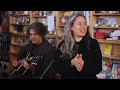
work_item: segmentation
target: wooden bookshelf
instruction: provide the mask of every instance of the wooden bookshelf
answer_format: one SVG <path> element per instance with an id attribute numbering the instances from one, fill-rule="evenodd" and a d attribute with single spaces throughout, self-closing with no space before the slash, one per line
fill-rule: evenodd
<path id="1" fill-rule="evenodd" d="M 103 39 L 100 40 L 99 38 L 98 42 L 101 43 L 107 43 L 116 44 L 120 44 L 120 40 L 101 40 Z"/>
<path id="2" fill-rule="evenodd" d="M 106 58 L 112 59 L 120 61 L 120 57 L 116 56 L 108 55 L 103 54 L 102 56 Z"/>
<path id="3" fill-rule="evenodd" d="M 104 26 L 94 26 L 91 28 L 98 29 L 104 29 L 108 30 L 111 29 L 120 29 L 120 27 L 116 27 Z"/>
<path id="4" fill-rule="evenodd" d="M 96 39 L 95 35 L 95 31 L 104 32 L 107 34 L 111 31 L 119 30 L 120 28 L 119 26 L 120 22 L 120 13 L 96 13 L 96 11 L 90 11 L 90 32 L 92 37 Z M 106 40 L 106 38 L 102 39 L 97 39 L 99 43 L 101 51 L 102 51 L 103 57 L 108 57 L 106 58 L 120 60 L 120 52 L 119 54 L 120 50 L 120 40 Z M 111 27 L 111 25 L 109 26 L 105 24 L 100 26 L 98 25 L 97 27 L 96 24 L 99 24 L 98 21 L 99 18 L 106 18 L 104 19 L 109 18 L 117 18 L 115 19 L 116 21 L 116 25 L 117 23 L 118 27 Z M 111 44 L 112 46 L 111 54 L 109 55 L 104 55 L 104 51 L 107 44 Z"/>
<path id="5" fill-rule="evenodd" d="M 24 13 L 24 11 L 13 11 L 13 14 L 9 16 L 9 25 L 10 31 L 12 34 L 11 40 L 10 51 L 10 59 L 13 60 L 16 58 L 16 54 L 20 51 L 19 50 L 25 45 L 21 44 L 24 38 L 25 41 L 29 41 L 28 35 L 26 35 L 26 31 L 28 27 L 30 24 L 30 12 L 29 10 L 27 14 Z M 21 39 L 21 41 L 18 41 L 18 39 Z M 18 42 L 20 43 L 17 43 Z"/>
<path id="6" fill-rule="evenodd" d="M 120 16 L 120 14 L 116 13 L 97 13 L 93 12 L 93 15 L 96 16 Z"/>

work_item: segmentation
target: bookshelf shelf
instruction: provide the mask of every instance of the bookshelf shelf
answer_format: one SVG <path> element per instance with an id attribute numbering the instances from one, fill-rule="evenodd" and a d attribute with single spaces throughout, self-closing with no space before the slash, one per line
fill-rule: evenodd
<path id="1" fill-rule="evenodd" d="M 21 24 L 11 23 L 11 25 L 18 25 L 29 26 L 31 24 Z"/>
<path id="2" fill-rule="evenodd" d="M 98 42 L 101 43 L 107 43 L 116 44 L 120 44 L 120 40 L 101 40 L 103 39 L 100 40 L 99 38 Z"/>
<path id="3" fill-rule="evenodd" d="M 107 30 L 112 29 L 120 29 L 120 27 L 114 27 L 106 26 L 108 27 L 102 26 L 94 26 L 91 28 L 98 29 L 109 29 Z"/>
<path id="4" fill-rule="evenodd" d="M 47 18 L 47 16 L 33 16 L 33 18 Z"/>
<path id="5" fill-rule="evenodd" d="M 66 25 L 59 25 L 60 27 L 64 27 Z"/>
<path id="6" fill-rule="evenodd" d="M 116 13 L 93 13 L 94 16 L 120 16 L 120 14 Z"/>
<path id="7" fill-rule="evenodd" d="M 30 16 L 30 14 L 14 14 L 11 16 Z"/>
<path id="8" fill-rule="evenodd" d="M 116 56 L 108 55 L 103 54 L 102 56 L 106 58 L 112 59 L 120 61 L 120 57 Z"/>
<path id="9" fill-rule="evenodd" d="M 26 45 L 15 43 L 11 43 L 11 45 L 16 46 L 22 47 Z"/>
<path id="10" fill-rule="evenodd" d="M 28 35 L 26 35 L 26 34 L 22 32 L 23 33 L 12 33 L 12 35 L 17 36 L 24 36 L 28 37 Z"/>

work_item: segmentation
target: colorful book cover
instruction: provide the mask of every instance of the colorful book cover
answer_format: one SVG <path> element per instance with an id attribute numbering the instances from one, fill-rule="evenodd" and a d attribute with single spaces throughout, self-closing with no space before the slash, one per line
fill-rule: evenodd
<path id="1" fill-rule="evenodd" d="M 112 73 L 112 78 L 115 79 L 120 79 L 120 62 L 118 61 L 113 60 Z"/>
<path id="2" fill-rule="evenodd" d="M 120 66 L 115 67 L 117 68 L 117 73 L 120 77 Z"/>
<path id="3" fill-rule="evenodd" d="M 106 43 L 106 46 L 104 50 L 104 54 L 109 55 L 111 54 L 112 46 L 112 45 L 108 43 L 107 45 Z"/>

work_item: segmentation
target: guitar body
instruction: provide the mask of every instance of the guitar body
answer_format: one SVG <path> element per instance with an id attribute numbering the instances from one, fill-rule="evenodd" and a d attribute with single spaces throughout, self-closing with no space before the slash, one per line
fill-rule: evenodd
<path id="1" fill-rule="evenodd" d="M 15 68 L 10 75 L 10 78 L 13 79 L 31 79 L 32 77 L 33 72 L 34 73 L 35 66 L 36 68 L 37 63 L 41 58 L 41 56 L 37 56 L 35 57 L 31 57 L 21 60 L 21 63 L 20 61 L 17 67 L 15 67 Z M 23 67 L 23 60 L 26 61 L 27 61 L 31 68 L 29 69 L 25 69 L 27 68 Z"/>
<path id="2" fill-rule="evenodd" d="M 10 76 L 11 79 L 31 79 L 32 77 L 32 70 L 27 70 L 24 75 L 23 72 L 27 69 L 22 66 L 21 67 L 18 71 L 16 71 L 11 75 Z M 22 76 L 22 74 L 23 74 L 23 75 Z"/>

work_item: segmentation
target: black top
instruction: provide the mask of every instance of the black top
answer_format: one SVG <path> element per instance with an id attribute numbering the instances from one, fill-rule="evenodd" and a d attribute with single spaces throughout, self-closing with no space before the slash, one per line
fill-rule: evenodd
<path id="1" fill-rule="evenodd" d="M 100 50 L 99 43 L 98 44 L 97 40 L 91 38 L 90 37 L 89 41 L 86 39 L 84 37 L 80 42 L 76 42 L 74 46 L 73 50 L 80 54 L 81 52 L 82 56 L 82 57 L 84 61 L 84 65 L 82 71 L 79 72 L 75 67 L 71 67 L 71 61 L 73 57 L 72 58 L 64 57 L 63 59 L 60 49 L 58 49 L 57 54 L 57 58 L 55 68 L 57 73 L 58 72 L 60 74 L 62 79 L 92 79 L 96 78 L 96 74 L 100 73 L 102 69 L 102 55 Z M 61 42 L 59 48 L 62 45 Z M 90 42 L 88 45 L 88 43 L 90 40 Z"/>
<path id="2" fill-rule="evenodd" d="M 21 59 L 25 57 L 26 57 L 27 52 L 30 52 L 31 54 L 31 56 L 35 57 L 40 56 L 40 59 L 37 63 L 37 67 L 36 65 L 35 71 L 33 77 L 33 78 L 37 78 L 36 79 L 40 76 L 41 76 L 45 69 L 48 67 L 49 63 L 51 63 L 51 61 L 52 61 L 55 54 L 54 54 L 56 49 L 45 39 L 43 39 L 42 43 L 38 45 L 33 44 L 31 41 L 23 48 L 22 48 L 20 52 L 19 52 L 17 57 L 19 58 L 17 59 Z M 51 66 L 43 77 L 43 79 L 52 79 L 53 78 L 52 74 L 53 76 L 52 68 Z"/>

